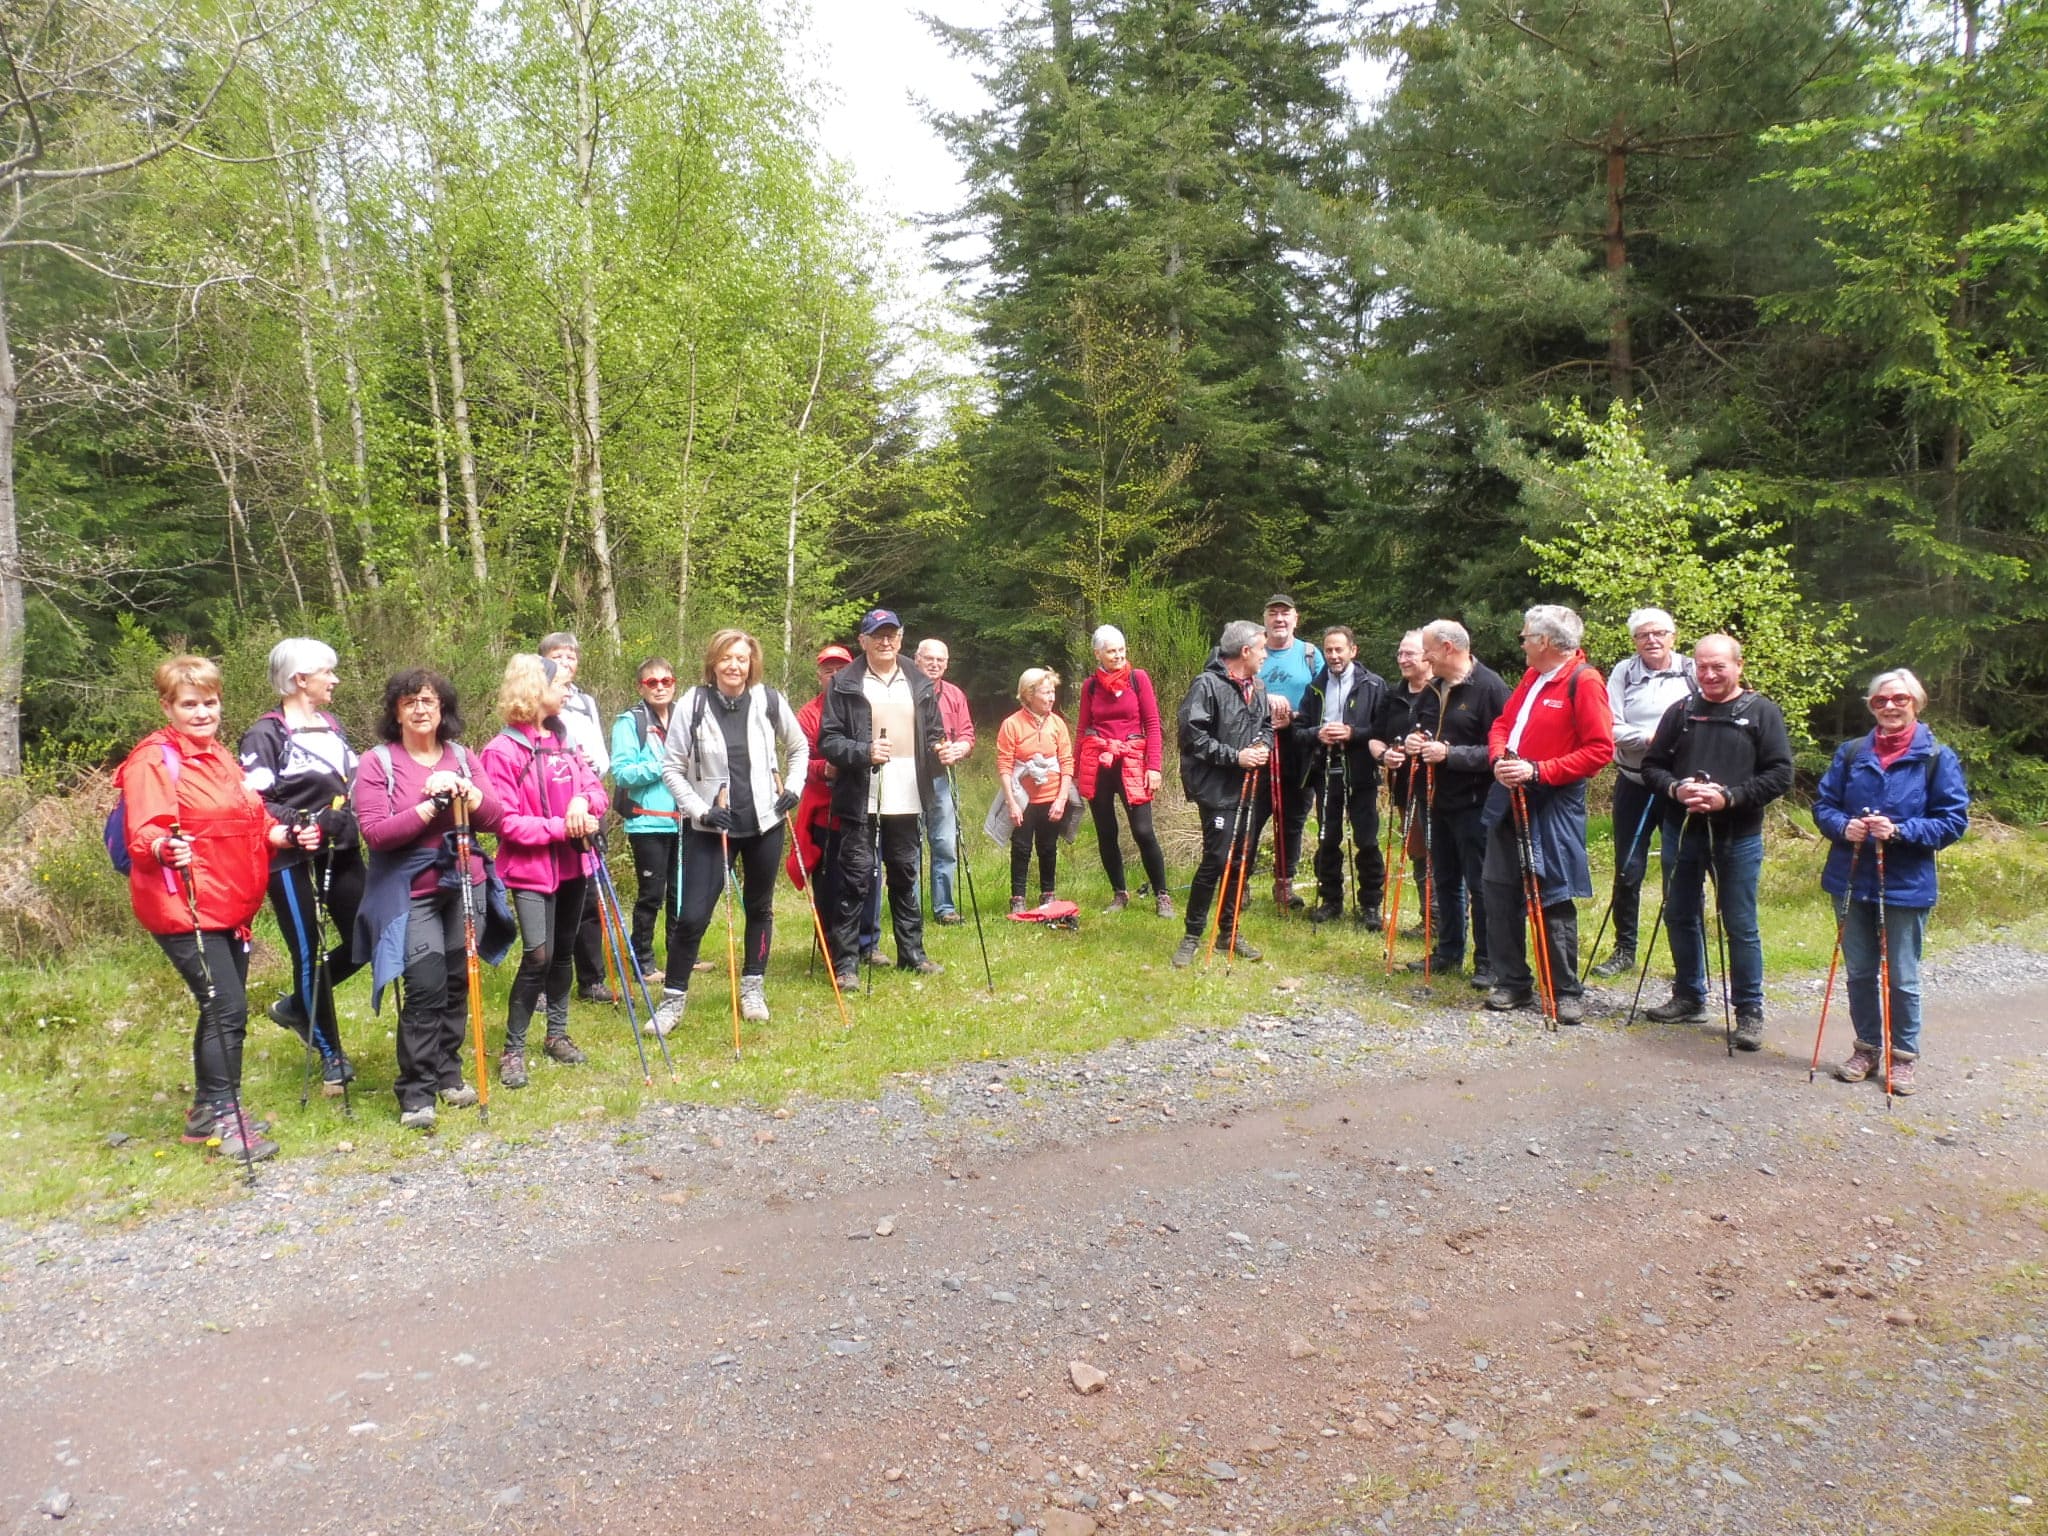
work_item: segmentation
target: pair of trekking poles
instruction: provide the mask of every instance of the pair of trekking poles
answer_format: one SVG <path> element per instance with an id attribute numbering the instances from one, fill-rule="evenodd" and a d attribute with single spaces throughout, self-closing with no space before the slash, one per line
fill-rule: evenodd
<path id="1" fill-rule="evenodd" d="M 1710 997 L 1714 982 L 1710 961 L 1718 950 L 1725 1050 L 1732 1059 L 1735 1045 L 1724 912 L 1719 878 L 1715 823 L 1703 822 L 1708 844 L 1704 868 L 1706 882 L 1713 899 L 1714 946 L 1707 946 L 1702 935 L 1702 972 Z M 1669 879 L 1661 883 L 1658 909 L 1647 939 L 1625 1027 L 1633 1026 L 1654 954 L 1658 931 L 1668 932 Z M 1688 808 L 1681 819 L 1675 846 L 1682 850 L 1700 813 Z M 1635 852 L 1645 837 L 1654 800 L 1645 810 L 1623 868 L 1633 863 Z M 1589 960 L 1606 928 L 1607 919 L 1604 915 Z M 1710 782 L 1700 777 L 1679 782 Z"/>
<path id="2" fill-rule="evenodd" d="M 1426 982 L 1432 979 L 1435 893 L 1433 847 L 1435 764 L 1412 754 L 1407 758 L 1407 779 L 1405 803 L 1399 827 L 1399 859 L 1394 859 L 1394 823 L 1390 811 L 1397 798 L 1395 787 L 1398 768 L 1390 765 L 1385 768 L 1389 813 L 1383 863 L 1392 867 L 1391 893 L 1383 923 L 1385 938 L 1385 973 L 1391 976 L 1396 962 L 1402 897 L 1418 816 L 1421 822 L 1422 866 L 1423 975 Z M 1423 794 L 1416 795 L 1418 770 L 1423 778 Z"/>

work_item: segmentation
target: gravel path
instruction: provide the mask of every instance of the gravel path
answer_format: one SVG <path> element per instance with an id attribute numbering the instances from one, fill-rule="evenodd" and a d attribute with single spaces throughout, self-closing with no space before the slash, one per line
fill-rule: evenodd
<path id="1" fill-rule="evenodd" d="M 1781 991 L 1768 1052 L 1730 1062 L 1715 1030 L 1621 1030 L 1612 1018 L 1546 1038 L 1532 1020 L 1250 974 L 1265 1007 L 1232 1030 L 1189 1031 L 1062 1061 L 987 1063 L 897 1084 L 877 1100 L 769 1112 L 659 1106 L 627 1128 L 566 1127 L 528 1145 L 454 1136 L 396 1175 L 333 1177 L 308 1160 L 268 1173 L 251 1196 L 114 1233 L 59 1223 L 0 1233 L 0 1508 L 12 1523 L 112 1531 L 685 1530 L 1143 1530 L 1878 1529 L 1994 1488 L 2002 1438 L 2041 1420 L 2043 1297 L 2012 1276 L 2043 1247 L 2048 956 L 1988 945 L 1931 965 L 1928 1090 L 1886 1113 L 1881 1093 L 1804 1080 L 1818 985 Z M 1897 1468 L 1874 1476 L 1867 1447 L 1883 1433 Z M 1897 1433 L 1900 1391 L 1913 1392 L 1913 1440 Z"/>

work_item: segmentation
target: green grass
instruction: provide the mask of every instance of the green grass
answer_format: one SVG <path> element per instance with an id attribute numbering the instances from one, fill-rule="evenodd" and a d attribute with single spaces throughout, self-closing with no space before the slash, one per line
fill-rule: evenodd
<path id="1" fill-rule="evenodd" d="M 915 1079 L 957 1063 L 1070 1054 L 1179 1027 L 1235 1024 L 1247 1011 L 1295 1006 L 1301 994 L 1275 990 L 1280 980 L 1361 982 L 1369 993 L 1386 988 L 1376 944 L 1345 922 L 1326 930 L 1276 918 L 1261 880 L 1246 933 L 1268 953 L 1263 964 L 1175 972 L 1167 962 L 1182 929 L 1140 905 L 1112 919 L 1098 915 L 1109 894 L 1085 830 L 1078 849 L 1063 847 L 1061 890 L 1082 904 L 1082 931 L 1070 935 L 1006 920 L 1007 856 L 974 832 L 975 878 L 996 986 L 989 995 L 973 926 L 927 929 L 927 947 L 949 970 L 931 981 L 882 970 L 869 994 L 848 997 L 852 1027 L 843 1026 L 822 970 L 806 976 L 811 921 L 796 891 L 781 888 L 768 991 L 774 1022 L 745 1028 L 743 1059 L 733 1060 L 722 913 L 707 934 L 705 953 L 720 969 L 696 977 L 685 1025 L 669 1040 L 673 1080 L 649 1045 L 653 1083 L 644 1083 L 622 1013 L 576 1002 L 571 1029 L 592 1059 L 580 1069 L 534 1059 L 532 1087 L 517 1093 L 494 1089 L 489 1134 L 516 1144 L 561 1123 L 616 1133 L 648 1102 L 782 1104 L 807 1097 L 871 1097 L 892 1075 L 907 1074 L 927 1114 L 943 1108 Z M 0 966 L 0 1217 L 31 1221 L 61 1214 L 117 1223 L 220 1198 L 235 1189 L 232 1172 L 177 1141 L 189 1093 L 192 1002 L 154 946 L 133 930 L 57 962 Z M 305 1053 L 260 1013 L 284 982 L 279 948 L 265 918 L 260 926 L 244 1096 L 271 1117 L 286 1160 L 323 1153 L 332 1172 L 384 1170 L 423 1154 L 429 1140 L 396 1127 L 392 1006 L 373 1017 L 361 978 L 341 989 L 344 1036 L 359 1067 L 353 1120 L 317 1093 L 299 1110 Z M 2028 834 L 1971 840 L 1943 857 L 1943 897 L 1929 940 L 1936 951 L 1993 934 L 2048 945 L 2048 841 Z M 1817 891 L 1818 844 L 1790 842 L 1765 863 L 1766 962 L 1774 977 L 1826 966 L 1833 920 Z M 486 975 L 486 1017 L 491 1051 L 501 1040 L 510 964 Z M 477 1129 L 475 1111 L 444 1111 L 439 1140 L 458 1143 Z M 1596 827 L 1596 864 L 1607 857 L 1604 826 Z M 1589 939 L 1605 897 L 1582 917 Z"/>

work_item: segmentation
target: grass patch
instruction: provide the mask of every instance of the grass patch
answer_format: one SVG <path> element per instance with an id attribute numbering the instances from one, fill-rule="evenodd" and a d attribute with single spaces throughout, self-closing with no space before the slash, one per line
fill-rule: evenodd
<path id="1" fill-rule="evenodd" d="M 1282 978 L 1356 986 L 1367 1009 L 1380 993 L 1413 1000 L 1414 978 L 1384 979 L 1377 939 L 1343 922 L 1324 928 L 1275 917 L 1262 880 L 1246 933 L 1267 952 L 1263 964 L 1174 971 L 1168 962 L 1182 925 L 1156 919 L 1143 903 L 1113 918 L 1097 915 L 1110 894 L 1087 836 L 1062 852 L 1061 890 L 1082 904 L 1082 931 L 1068 934 L 1006 920 L 1007 853 L 969 834 L 995 991 L 988 993 L 974 926 L 927 928 L 927 946 L 949 973 L 927 980 L 888 970 L 848 1003 L 852 1027 L 842 1024 L 822 969 L 807 974 L 810 916 L 795 890 L 781 889 L 768 987 L 773 1023 L 745 1028 L 743 1059 L 733 1060 L 722 917 L 715 918 L 704 951 L 720 968 L 696 978 L 684 1025 L 669 1040 L 673 1079 L 649 1043 L 653 1082 L 645 1082 L 622 1013 L 576 1001 L 571 1028 L 591 1063 L 571 1069 L 531 1056 L 533 1085 L 522 1092 L 493 1091 L 490 1134 L 508 1146 L 527 1144 L 559 1125 L 621 1136 L 649 1102 L 782 1104 L 796 1098 L 868 1097 L 903 1073 L 928 1116 L 973 1110 L 931 1094 L 916 1078 L 961 1063 L 1061 1056 L 1179 1028 L 1236 1025 L 1248 1011 L 1298 1007 L 1302 993 L 1275 989 Z M 31 1221 L 65 1213 L 116 1224 L 221 1198 L 235 1190 L 234 1173 L 177 1141 L 190 1091 L 191 1000 L 153 944 L 131 926 L 63 958 L 0 966 L 0 1218 Z M 359 1068 L 353 1120 L 315 1091 L 300 1111 L 305 1053 L 261 1012 L 285 981 L 280 948 L 266 916 L 259 921 L 245 1077 L 246 1101 L 271 1117 L 286 1159 L 325 1154 L 336 1174 L 401 1167 L 435 1143 L 395 1125 L 393 1007 L 374 1017 L 361 979 L 340 992 L 343 1035 Z M 1929 934 L 1933 951 L 1992 936 L 2048 945 L 2048 839 L 2005 831 L 1971 839 L 1943 856 L 1944 895 Z M 1766 965 L 1773 977 L 1824 968 L 1833 939 L 1832 917 L 1817 888 L 1819 845 L 1782 834 L 1765 866 Z M 501 1042 L 510 965 L 485 973 L 488 1040 L 493 1054 Z M 1605 904 L 1606 825 L 1596 822 L 1595 856 L 1602 899 L 1585 905 L 1582 930 L 1589 938 Z M 444 1111 L 438 1141 L 457 1144 L 477 1128 L 474 1111 Z M 1437 987 L 1461 1009 L 1472 1001 L 1460 980 Z M 1178 805 L 1161 819 L 1189 819 Z"/>

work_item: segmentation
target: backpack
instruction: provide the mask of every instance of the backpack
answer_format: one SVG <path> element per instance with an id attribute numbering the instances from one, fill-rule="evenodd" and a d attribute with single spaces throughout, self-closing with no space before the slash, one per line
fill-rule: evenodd
<path id="1" fill-rule="evenodd" d="M 113 868 L 124 877 L 132 874 L 133 864 L 128 849 L 128 835 L 124 789 L 106 818 L 103 828 L 103 841 Z M 159 742 L 166 772 L 175 791 L 181 773 L 181 758 L 168 741 Z"/>
<path id="2" fill-rule="evenodd" d="M 394 768 L 390 744 L 381 742 L 372 748 L 369 755 L 376 758 L 382 767 L 386 789 L 389 812 L 394 815 L 398 809 L 392 787 Z M 462 777 L 474 779 L 467 752 L 459 740 L 447 743 L 454 751 Z"/>

